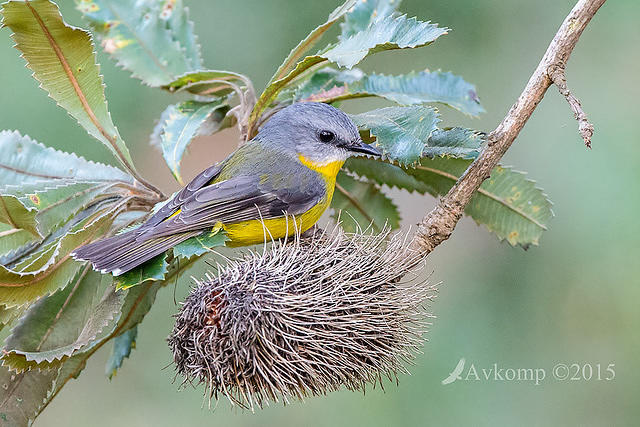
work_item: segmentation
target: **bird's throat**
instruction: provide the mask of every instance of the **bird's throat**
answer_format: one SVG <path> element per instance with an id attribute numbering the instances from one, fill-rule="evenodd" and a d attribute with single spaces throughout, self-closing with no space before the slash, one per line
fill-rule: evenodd
<path id="1" fill-rule="evenodd" d="M 326 161 L 319 162 L 311 160 L 299 153 L 298 158 L 301 163 L 310 169 L 315 171 L 321 174 L 325 180 L 330 182 L 335 180 L 338 173 L 343 165 L 345 161 L 344 159 L 333 160 L 333 159 Z"/>

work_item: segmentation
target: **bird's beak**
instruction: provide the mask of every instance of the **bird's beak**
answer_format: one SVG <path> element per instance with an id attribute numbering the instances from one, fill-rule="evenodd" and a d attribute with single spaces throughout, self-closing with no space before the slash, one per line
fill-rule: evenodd
<path id="1" fill-rule="evenodd" d="M 370 145 L 365 143 L 361 139 L 353 143 L 346 148 L 353 152 L 366 154 L 376 156 L 381 156 L 382 154 L 378 149 Z"/>

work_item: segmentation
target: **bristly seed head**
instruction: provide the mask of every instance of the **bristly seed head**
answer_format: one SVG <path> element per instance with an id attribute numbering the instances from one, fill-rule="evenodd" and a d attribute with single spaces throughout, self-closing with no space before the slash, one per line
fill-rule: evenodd
<path id="1" fill-rule="evenodd" d="M 407 373 L 405 365 L 411 362 L 422 344 L 430 316 L 425 310 L 425 304 L 434 298 L 435 288 L 413 275 L 406 277 L 420 261 L 410 251 L 400 235 L 390 237 L 388 229 L 380 234 L 363 233 L 346 234 L 336 227 L 332 232 L 317 233 L 311 238 L 274 243 L 261 253 L 251 253 L 230 262 L 214 277 L 210 275 L 194 289 L 184 302 L 168 341 L 173 354 L 177 372 L 185 378 L 183 383 L 206 384 L 210 398 L 226 397 L 233 403 L 248 408 L 261 407 L 269 402 L 325 394 L 343 386 L 350 390 L 364 390 L 367 384 L 382 386 L 383 379 L 397 380 L 397 373 Z"/>

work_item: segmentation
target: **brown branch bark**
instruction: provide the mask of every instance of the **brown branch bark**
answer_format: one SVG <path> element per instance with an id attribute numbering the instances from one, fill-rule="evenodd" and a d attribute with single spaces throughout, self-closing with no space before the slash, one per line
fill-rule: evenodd
<path id="1" fill-rule="evenodd" d="M 449 238 L 475 192 L 485 179 L 489 178 L 491 172 L 514 141 L 554 80 L 554 75 L 561 92 L 568 100 L 580 124 L 580 132 L 586 142 L 590 140 L 593 128 L 587 120 L 576 98 L 567 91 L 564 71 L 567 61 L 582 33 L 594 15 L 606 0 L 579 0 L 563 22 L 519 98 L 496 129 L 489 134 L 487 147 L 469 167 L 447 194 L 440 200 L 437 206 L 422 219 L 411 243 L 412 247 L 425 256 L 441 243 Z"/>

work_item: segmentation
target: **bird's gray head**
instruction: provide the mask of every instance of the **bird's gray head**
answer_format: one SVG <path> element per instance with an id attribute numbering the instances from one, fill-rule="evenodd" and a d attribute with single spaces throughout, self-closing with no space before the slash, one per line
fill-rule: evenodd
<path id="1" fill-rule="evenodd" d="M 276 144 L 288 151 L 293 151 L 312 161 L 321 163 L 344 160 L 350 156 L 361 153 L 379 156 L 381 153 L 373 147 L 362 142 L 357 127 L 345 113 L 327 104 L 314 102 L 305 102 L 293 104 L 279 111 L 263 126 L 256 138 L 262 143 L 271 144 Z"/>

